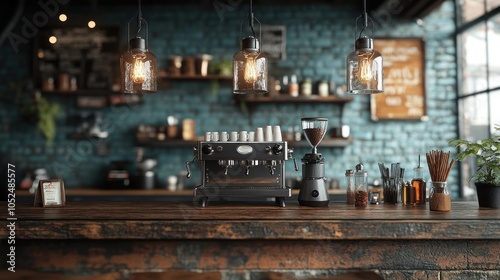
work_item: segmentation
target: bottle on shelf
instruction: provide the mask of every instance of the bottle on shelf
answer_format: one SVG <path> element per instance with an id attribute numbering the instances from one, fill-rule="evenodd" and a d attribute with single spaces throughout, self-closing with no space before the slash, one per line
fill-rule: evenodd
<path id="1" fill-rule="evenodd" d="M 423 178 L 424 169 L 422 168 L 420 164 L 421 160 L 420 159 L 420 154 L 419 156 L 419 162 L 418 166 L 414 169 L 414 177 L 411 182 L 411 184 L 415 189 L 415 203 L 418 205 L 425 205 L 426 203 L 426 182 Z"/>
<path id="2" fill-rule="evenodd" d="M 354 176 L 354 170 L 350 169 L 348 169 L 345 174 L 346 180 L 346 185 L 347 183 L 346 190 L 347 197 L 346 201 L 348 205 L 354 205 L 355 203 Z"/>
<path id="3" fill-rule="evenodd" d="M 297 97 L 299 94 L 299 86 L 297 82 L 297 77 L 296 75 L 292 75 L 290 79 L 290 83 L 288 87 L 288 92 L 290 96 Z"/>
<path id="4" fill-rule="evenodd" d="M 280 91 L 278 91 L 282 94 L 287 94 L 288 92 L 289 83 L 289 79 L 287 75 L 284 75 L 282 78 L 282 84 L 280 88 Z"/>

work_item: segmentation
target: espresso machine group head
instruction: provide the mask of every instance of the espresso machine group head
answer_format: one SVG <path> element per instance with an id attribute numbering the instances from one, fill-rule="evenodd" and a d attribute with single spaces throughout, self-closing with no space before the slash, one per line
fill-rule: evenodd
<path id="1" fill-rule="evenodd" d="M 301 121 L 303 131 L 307 142 L 311 145 L 312 149 L 311 153 L 306 153 L 302 159 L 302 184 L 300 188 L 298 200 L 300 205 L 316 207 L 328 206 L 329 202 L 329 195 L 327 191 L 326 180 L 324 174 L 324 159 L 321 154 L 317 152 L 317 147 L 323 139 L 327 129 L 328 119 L 324 118 L 302 118 Z"/>

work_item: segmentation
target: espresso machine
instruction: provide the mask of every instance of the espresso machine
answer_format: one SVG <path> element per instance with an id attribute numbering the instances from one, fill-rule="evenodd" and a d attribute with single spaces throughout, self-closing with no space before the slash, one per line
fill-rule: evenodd
<path id="1" fill-rule="evenodd" d="M 327 129 L 328 120 L 325 118 L 302 118 L 301 121 L 302 127 L 306 140 L 312 147 L 312 152 L 305 154 L 302 160 L 302 184 L 300 188 L 298 199 L 300 205 L 316 207 L 328 206 L 329 202 L 329 195 L 327 191 L 326 180 L 324 176 L 324 159 L 321 154 L 317 152 L 317 147 L 323 139 Z"/>
<path id="2" fill-rule="evenodd" d="M 297 164 L 292 156 L 293 150 L 289 149 L 286 141 L 281 141 L 281 136 L 277 139 L 267 139 L 263 141 L 257 137 L 257 139 L 240 139 L 233 141 L 235 139 L 207 139 L 198 142 L 194 150 L 195 158 L 191 161 L 186 162 L 187 174 L 188 179 L 191 173 L 188 165 L 198 159 L 201 166 L 201 185 L 195 188 L 193 194 L 201 207 L 206 207 L 209 198 L 240 197 L 272 197 L 276 199 L 276 204 L 285 208 L 285 198 L 291 197 L 291 188 L 285 185 L 285 163 L 289 158 L 294 160 L 296 170 L 298 170 Z"/>

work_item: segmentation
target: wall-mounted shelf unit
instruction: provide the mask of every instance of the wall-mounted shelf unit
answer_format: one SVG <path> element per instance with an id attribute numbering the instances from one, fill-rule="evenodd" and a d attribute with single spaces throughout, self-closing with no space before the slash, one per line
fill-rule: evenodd
<path id="1" fill-rule="evenodd" d="M 177 139 L 173 139 L 161 141 L 155 140 L 142 140 L 136 139 L 136 145 L 140 146 L 153 147 L 196 147 L 198 141 L 188 141 Z M 326 138 L 320 143 L 320 147 L 343 147 L 347 146 L 353 142 L 352 138 L 343 139 L 345 138 Z M 288 146 L 293 148 L 311 147 L 306 141 L 288 141 Z"/>
<path id="2" fill-rule="evenodd" d="M 72 96 L 107 96 L 117 94 L 123 94 L 120 92 L 103 89 L 78 89 L 80 90 L 70 91 L 61 91 L 57 90 L 51 91 L 41 91 L 42 95 L 51 95 Z"/>
<path id="3" fill-rule="evenodd" d="M 180 75 L 176 76 L 168 75 L 164 73 L 160 73 L 159 72 L 158 77 L 163 80 L 212 80 L 227 81 L 231 81 L 233 78 L 233 76 L 221 75 L 204 75 L 206 76 L 198 75 Z"/>
<path id="4" fill-rule="evenodd" d="M 135 144 L 139 146 L 152 147 L 195 147 L 197 142 L 198 141 L 192 140 L 194 141 L 189 141 L 178 139 L 171 139 L 160 141 L 160 140 L 138 139 L 136 139 Z"/>
<path id="5" fill-rule="evenodd" d="M 333 96 L 323 97 L 315 95 L 309 96 L 301 96 L 293 97 L 288 95 L 266 96 L 256 96 L 242 95 L 240 96 L 235 96 L 236 100 L 242 101 L 248 104 L 278 103 L 331 103 L 344 104 L 352 101 L 354 99 L 351 97 L 345 97 Z"/>

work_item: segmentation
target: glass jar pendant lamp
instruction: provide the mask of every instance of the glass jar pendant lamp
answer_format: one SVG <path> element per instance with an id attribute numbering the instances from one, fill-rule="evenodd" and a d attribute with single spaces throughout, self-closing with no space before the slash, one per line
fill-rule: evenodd
<path id="1" fill-rule="evenodd" d="M 252 35 L 246 37 L 241 40 L 241 49 L 233 57 L 233 93 L 238 94 L 262 94 L 268 92 L 268 66 L 267 57 L 260 51 L 261 25 L 259 21 L 254 17 L 252 9 L 252 0 L 250 0 L 249 14 L 242 19 L 240 26 L 240 37 L 242 37 L 243 23 L 244 19 L 248 18 L 249 22 L 249 27 L 252 33 Z M 259 37 L 257 40 L 254 28 L 254 19 L 259 25 Z"/>
<path id="2" fill-rule="evenodd" d="M 120 58 L 121 88 L 124 93 L 131 93 L 135 94 L 140 93 L 153 93 L 157 91 L 157 60 L 155 55 L 148 50 L 148 26 L 146 20 L 142 19 L 141 1 L 139 0 L 139 8 L 138 15 L 130 20 L 128 24 L 128 49 L 122 54 Z M 130 39 L 130 24 L 135 18 L 137 21 L 137 30 L 134 38 Z M 142 38 L 140 32 L 144 33 Z"/>
<path id="3" fill-rule="evenodd" d="M 346 74 L 347 92 L 353 94 L 373 94 L 383 92 L 383 59 L 380 53 L 374 49 L 373 39 L 365 35 L 366 30 L 368 26 L 368 20 L 371 21 L 372 36 L 373 34 L 373 22 L 368 16 L 366 10 L 366 0 L 363 1 L 364 11 L 356 20 L 355 39 L 355 50 L 348 55 L 346 61 Z M 363 25 L 358 36 L 358 26 L 357 22 L 361 17 L 363 21 Z"/>

